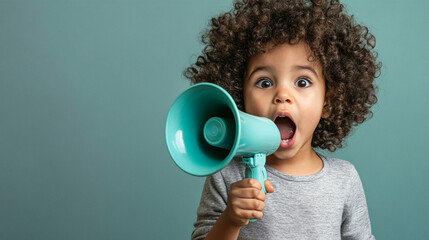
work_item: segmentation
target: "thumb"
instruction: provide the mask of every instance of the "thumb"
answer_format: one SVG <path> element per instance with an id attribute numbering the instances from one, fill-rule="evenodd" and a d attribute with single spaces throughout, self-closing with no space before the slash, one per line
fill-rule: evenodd
<path id="1" fill-rule="evenodd" d="M 273 185 L 271 181 L 267 180 L 266 179 L 264 183 L 265 187 L 265 188 L 267 192 L 268 193 L 273 193 L 274 191 Z"/>

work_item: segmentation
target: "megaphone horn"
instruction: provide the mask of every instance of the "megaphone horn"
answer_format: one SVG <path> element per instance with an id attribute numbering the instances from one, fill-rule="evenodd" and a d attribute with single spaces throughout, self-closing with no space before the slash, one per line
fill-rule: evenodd
<path id="1" fill-rule="evenodd" d="M 173 103 L 168 113 L 166 122 L 165 135 L 168 150 L 172 158 L 179 168 L 188 173 L 197 176 L 205 176 L 213 174 L 221 170 L 236 156 L 243 157 L 243 163 L 246 167 L 245 177 L 257 179 L 263 187 L 262 191 L 266 193 L 264 182 L 267 178 L 265 167 L 266 156 L 276 151 L 280 144 L 280 133 L 276 125 L 270 119 L 251 115 L 238 110 L 233 99 L 223 88 L 211 83 L 200 83 L 189 88 L 180 95 Z"/>

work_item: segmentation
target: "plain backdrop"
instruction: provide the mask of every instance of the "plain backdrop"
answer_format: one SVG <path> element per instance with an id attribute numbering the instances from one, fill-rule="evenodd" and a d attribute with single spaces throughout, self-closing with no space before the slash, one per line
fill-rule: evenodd
<path id="1" fill-rule="evenodd" d="M 0 239 L 189 239 L 192 232 L 204 179 L 188 175 L 180 170 L 169 157 L 164 140 L 164 128 L 167 111 L 174 100 L 190 83 L 182 76 L 183 70 L 193 62 L 201 51 L 200 35 L 211 19 L 232 6 L 231 0 L 167 0 L 163 1 L 111 0 L 50 0 L 22 1 L 0 0 Z M 367 26 L 376 37 L 379 58 L 383 63 L 382 75 L 377 81 L 379 103 L 373 108 L 374 117 L 353 131 L 344 148 L 328 156 L 346 159 L 356 166 L 364 185 L 374 235 L 379 239 L 429 239 L 429 177 L 428 148 L 429 86 L 428 74 L 429 58 L 428 1 L 346 0 L 345 4 L 348 12 L 354 14 L 358 22 Z"/>

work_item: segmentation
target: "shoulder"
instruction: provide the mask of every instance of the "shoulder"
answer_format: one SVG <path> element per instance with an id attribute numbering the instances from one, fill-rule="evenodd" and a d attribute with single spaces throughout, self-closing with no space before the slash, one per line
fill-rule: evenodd
<path id="1" fill-rule="evenodd" d="M 334 158 L 325 158 L 325 160 L 329 166 L 329 174 L 332 181 L 336 182 L 337 186 L 340 186 L 344 193 L 346 198 L 350 198 L 350 196 L 355 194 L 362 189 L 362 184 L 358 173 L 354 165 L 350 162 L 346 160 Z"/>
<path id="2" fill-rule="evenodd" d="M 332 176 L 336 179 L 350 184 L 358 178 L 359 178 L 358 173 L 354 165 L 350 162 L 346 160 L 335 158 L 326 158 L 325 156 L 325 161 L 326 163 L 329 167 L 329 174 Z"/>
<path id="3" fill-rule="evenodd" d="M 341 173 L 355 175 L 357 172 L 355 166 L 350 162 L 346 160 L 335 158 L 325 158 L 326 163 L 330 165 L 329 166 L 330 170 L 336 173 Z"/>

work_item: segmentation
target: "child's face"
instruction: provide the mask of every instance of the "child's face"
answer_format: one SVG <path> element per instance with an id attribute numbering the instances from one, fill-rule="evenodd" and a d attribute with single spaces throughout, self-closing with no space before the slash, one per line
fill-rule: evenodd
<path id="1" fill-rule="evenodd" d="M 325 103 L 325 82 L 320 65 L 316 62 L 312 62 L 308 61 L 311 52 L 307 44 L 301 42 L 295 45 L 283 44 L 271 49 L 262 54 L 256 55 L 249 60 L 244 81 L 244 109 L 247 113 L 272 119 L 277 125 L 281 133 L 282 139 L 280 147 L 273 155 L 278 159 L 291 159 L 311 150 L 311 142 L 314 131 L 322 115 L 322 110 Z M 290 117 L 293 121 L 288 120 L 286 116 Z"/>

